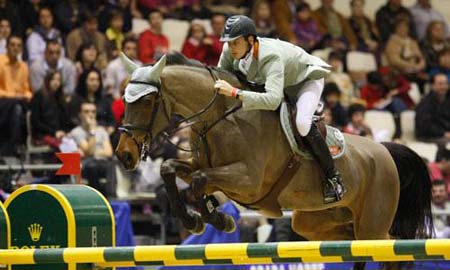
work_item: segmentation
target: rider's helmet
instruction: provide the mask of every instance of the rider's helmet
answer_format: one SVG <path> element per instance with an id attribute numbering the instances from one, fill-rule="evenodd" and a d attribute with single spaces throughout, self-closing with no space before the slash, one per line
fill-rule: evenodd
<path id="1" fill-rule="evenodd" d="M 242 36 L 246 37 L 247 36 L 252 35 L 257 36 L 256 28 L 253 20 L 246 16 L 242 15 L 234 15 L 227 19 L 224 28 L 222 35 L 220 39 L 221 42 L 226 42 L 234 40 Z"/>

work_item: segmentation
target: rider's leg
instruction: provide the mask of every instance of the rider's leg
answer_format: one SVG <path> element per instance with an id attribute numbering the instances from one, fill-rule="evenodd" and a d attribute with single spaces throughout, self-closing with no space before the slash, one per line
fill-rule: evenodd
<path id="1" fill-rule="evenodd" d="M 304 137 L 313 155 L 319 164 L 325 174 L 325 178 L 323 182 L 323 187 L 324 203 L 330 203 L 341 199 L 345 190 L 342 181 L 341 177 L 335 166 L 335 165 L 325 141 L 320 134 L 312 119 L 315 111 L 320 101 L 320 97 L 322 92 L 324 82 L 323 78 L 318 80 L 310 81 L 306 82 L 303 88 L 299 93 L 299 97 L 296 104 L 297 108 L 296 125 L 301 136 Z"/>

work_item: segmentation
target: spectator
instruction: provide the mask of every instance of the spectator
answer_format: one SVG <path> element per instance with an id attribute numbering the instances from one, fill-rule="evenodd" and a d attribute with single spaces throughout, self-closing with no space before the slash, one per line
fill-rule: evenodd
<path id="1" fill-rule="evenodd" d="M 125 69 L 123 63 L 119 57 L 111 61 L 106 68 L 105 83 L 106 90 L 108 95 L 110 95 L 115 99 L 120 99 L 121 95 L 120 90 L 122 82 L 128 77 L 128 73 Z M 138 45 L 136 40 L 132 38 L 126 38 L 123 43 L 123 51 L 126 56 L 131 59 L 139 65 L 143 65 L 137 58 Z"/>
<path id="2" fill-rule="evenodd" d="M 115 121 L 111 109 L 112 98 L 104 95 L 102 79 L 100 71 L 98 69 L 92 68 L 93 69 L 86 70 L 81 74 L 78 85 L 76 89 L 76 93 L 78 96 L 78 104 L 82 104 L 80 98 L 84 101 L 96 104 L 97 114 L 97 121 L 99 125 L 104 126 L 109 134 L 113 133 L 115 129 Z"/>
<path id="3" fill-rule="evenodd" d="M 315 49 L 323 38 L 323 34 L 319 30 L 318 25 L 316 21 L 312 16 L 312 12 L 308 3 L 302 3 L 297 6 L 296 12 L 296 17 L 294 22 L 292 25 L 292 31 L 294 32 L 296 39 L 294 43 L 309 52 Z"/>
<path id="4" fill-rule="evenodd" d="M 86 14 L 83 19 L 83 23 L 82 27 L 77 28 L 73 30 L 68 34 L 66 42 L 67 50 L 67 56 L 73 61 L 75 60 L 76 54 L 78 50 L 82 44 L 90 43 L 94 44 L 95 47 L 99 53 L 99 58 L 103 61 L 107 61 L 108 49 L 108 43 L 106 39 L 105 35 L 97 30 L 97 19 L 94 15 L 90 14 Z"/>
<path id="5" fill-rule="evenodd" d="M 32 93 L 29 82 L 29 76 L 28 65 L 18 58 L 22 52 L 23 44 L 22 38 L 13 34 L 7 39 L 7 53 L 0 56 L 0 143 L 0 154 L 5 155 L 13 155 L 17 154 L 18 147 L 23 141 L 24 136 L 23 129 L 25 107 L 32 97 Z"/>
<path id="6" fill-rule="evenodd" d="M 350 25 L 356 36 L 358 45 L 357 44 L 357 49 L 363 51 L 377 52 L 378 46 L 378 31 L 375 25 L 364 13 L 364 0 L 353 0 L 350 2 L 352 13 L 349 19 Z"/>
<path id="7" fill-rule="evenodd" d="M 357 40 L 355 35 L 352 29 L 349 24 L 348 20 L 340 13 L 335 10 L 333 6 L 334 0 L 321 0 L 322 6 L 313 12 L 319 25 L 319 29 L 324 33 L 327 33 L 326 40 L 326 46 L 332 47 L 335 51 L 344 51 L 348 50 L 348 45 L 352 49 L 356 49 L 357 45 Z"/>
<path id="8" fill-rule="evenodd" d="M 0 18 L 0 54 L 5 54 L 7 50 L 6 45 L 8 37 L 11 35 L 11 26 L 9 20 L 5 18 Z"/>
<path id="9" fill-rule="evenodd" d="M 5 18 L 9 21 L 12 28 L 12 33 L 22 36 L 24 33 L 24 27 L 22 23 L 22 19 L 20 15 L 18 6 L 13 1 L 5 0 L 0 0 L 0 18 Z"/>
<path id="10" fill-rule="evenodd" d="M 88 8 L 83 1 L 73 0 L 62 0 L 55 6 L 54 11 L 56 24 L 58 29 L 62 31 L 64 35 L 66 35 L 76 28 L 81 27 L 82 23 L 86 23 L 86 18 L 82 18 L 88 12 Z M 76 49 L 73 50 L 76 51 Z"/>
<path id="11" fill-rule="evenodd" d="M 157 11 L 154 11 L 149 14 L 149 20 L 150 28 L 140 34 L 139 39 L 139 59 L 142 63 L 147 64 L 153 64 L 164 54 L 168 52 L 169 48 L 169 41 L 167 37 L 162 34 L 162 30 L 163 16 L 161 12 Z"/>
<path id="12" fill-rule="evenodd" d="M 447 77 L 449 82 L 450 80 L 450 47 L 449 49 L 445 49 L 438 53 L 438 66 L 433 68 L 429 70 L 429 76 L 431 77 L 436 74 L 441 73 L 445 74 Z"/>
<path id="13" fill-rule="evenodd" d="M 408 109 L 414 109 L 415 105 L 414 101 L 410 98 L 409 93 L 411 86 L 410 82 L 403 76 L 398 72 L 387 67 L 383 67 L 378 69 L 378 73 L 379 72 L 384 85 L 386 89 L 397 97 L 401 99 Z"/>
<path id="14" fill-rule="evenodd" d="M 191 24 L 188 34 L 182 48 L 182 52 L 186 57 L 197 60 L 205 64 L 207 52 L 207 47 L 204 43 L 204 39 L 206 38 L 206 31 L 203 25 L 194 19 Z"/>
<path id="15" fill-rule="evenodd" d="M 80 125 L 75 128 L 70 132 L 70 136 L 75 140 L 82 158 L 82 177 L 87 179 L 90 186 L 98 190 L 105 195 L 114 195 L 107 193 L 107 179 L 111 179 L 112 167 L 113 162 L 109 161 L 113 154 L 111 145 L 108 134 L 104 128 L 97 124 L 96 116 L 96 105 L 88 102 L 83 102 L 80 107 L 80 112 L 79 116 L 80 120 Z"/>
<path id="16" fill-rule="evenodd" d="M 413 6 L 410 9 L 417 33 L 417 38 L 420 40 L 424 39 L 426 34 L 426 30 L 429 24 L 433 21 L 439 21 L 443 24 L 446 38 L 447 36 L 448 38 L 450 33 L 445 19 L 441 13 L 440 13 L 431 6 L 431 0 L 417 0 L 417 3 Z"/>
<path id="17" fill-rule="evenodd" d="M 432 184 L 432 201 L 431 208 L 432 212 L 442 211 L 446 211 L 450 210 L 450 202 L 448 199 L 448 195 L 446 191 L 446 183 L 442 180 L 435 180 Z M 450 216 L 444 214 L 441 215 L 434 215 L 433 223 L 436 234 L 436 238 L 450 238 Z"/>
<path id="18" fill-rule="evenodd" d="M 212 33 L 205 38 L 203 42 L 207 47 L 206 64 L 212 66 L 216 66 L 218 63 L 222 49 L 223 44 L 220 42 L 220 38 L 223 28 L 225 24 L 225 16 L 222 14 L 213 14 L 210 19 L 211 23 Z"/>
<path id="19" fill-rule="evenodd" d="M 373 134 L 370 128 L 365 122 L 365 111 L 366 111 L 364 106 L 356 103 L 349 106 L 348 111 L 349 122 L 343 131 L 347 133 L 355 135 L 368 137 L 372 139 L 373 139 Z"/>
<path id="20" fill-rule="evenodd" d="M 407 20 L 410 34 L 413 38 L 416 38 L 416 32 L 412 16 L 409 10 L 402 5 L 402 0 L 387 0 L 387 3 L 376 12 L 376 25 L 379 32 L 380 38 L 382 42 L 387 42 L 395 28 L 396 21 L 400 19 Z"/>
<path id="21" fill-rule="evenodd" d="M 428 26 L 426 32 L 424 40 L 422 42 L 421 46 L 426 62 L 427 69 L 428 71 L 433 68 L 438 67 L 438 54 L 445 49 L 450 49 L 450 42 L 445 38 L 444 31 L 444 24 L 439 21 L 432 21 Z"/>
<path id="22" fill-rule="evenodd" d="M 69 95 L 73 94 L 76 84 L 76 70 L 74 64 L 68 59 L 62 55 L 62 46 L 58 41 L 54 40 L 49 40 L 47 43 L 44 54 L 44 58 L 39 58 L 31 65 L 30 70 L 31 74 L 30 75 L 31 86 L 34 92 L 35 92 L 43 88 L 44 79 L 46 75 L 49 71 L 57 71 L 61 74 L 63 91 L 65 95 Z"/>
<path id="23" fill-rule="evenodd" d="M 395 23 L 394 32 L 389 39 L 385 49 L 385 55 L 389 64 L 393 69 L 397 70 L 408 79 L 416 82 L 423 93 L 423 86 L 428 75 L 425 72 L 425 59 L 420 50 L 418 43 L 409 34 L 408 21 L 404 19 L 400 19 Z"/>
<path id="24" fill-rule="evenodd" d="M 53 16 L 49 8 L 45 7 L 40 9 L 38 14 L 39 18 L 39 25 L 36 26 L 31 34 L 28 36 L 27 43 L 28 60 L 30 65 L 38 58 L 43 58 L 46 47 L 47 40 L 54 40 L 58 41 L 61 45 L 63 44 L 62 37 L 60 31 L 53 27 Z"/>
<path id="25" fill-rule="evenodd" d="M 108 40 L 110 43 L 111 52 L 111 56 L 114 58 L 118 56 L 120 51 L 122 50 L 122 43 L 125 38 L 125 35 L 122 30 L 124 21 L 123 18 L 123 14 L 121 13 L 117 10 L 112 10 L 110 13 L 109 23 L 109 27 L 106 31 L 106 36 Z"/>
<path id="26" fill-rule="evenodd" d="M 415 128 L 416 136 L 419 140 L 436 143 L 438 147 L 438 151 L 436 159 L 439 161 L 444 155 L 446 146 L 450 141 L 450 99 L 448 78 L 445 74 L 440 73 L 433 75 L 431 82 L 431 90 L 429 94 L 423 98 L 416 108 Z"/>
<path id="27" fill-rule="evenodd" d="M 383 79 L 380 73 L 375 71 L 371 72 L 367 75 L 367 84 L 360 90 L 361 98 L 366 101 L 368 109 L 372 109 L 385 110 L 391 112 L 393 115 L 395 124 L 395 128 L 394 139 L 397 139 L 401 137 L 401 130 L 400 113 L 408 108 L 406 106 L 401 98 L 397 96 L 400 91 L 396 88 L 392 88 L 390 89 L 384 84 Z"/>
<path id="28" fill-rule="evenodd" d="M 256 0 L 253 5 L 251 12 L 251 17 L 255 23 L 256 29 L 258 33 L 258 36 L 272 38 L 276 37 L 277 33 L 275 25 L 273 21 L 270 6 L 268 0 Z"/>
<path id="29" fill-rule="evenodd" d="M 99 65 L 97 61 L 98 61 L 98 55 L 99 55 L 98 51 L 93 43 L 88 42 L 81 45 L 78 50 L 76 54 L 75 61 L 75 65 L 77 73 L 77 78 L 85 71 L 93 68 L 97 68 Z"/>
<path id="30" fill-rule="evenodd" d="M 212 12 L 217 13 L 240 15 L 248 14 L 249 8 L 250 1 L 238 0 L 207 0 L 206 3 L 207 8 Z"/>
<path id="31" fill-rule="evenodd" d="M 31 101 L 30 109 L 31 111 L 31 122 L 33 139 L 58 149 L 62 139 L 75 125 L 71 125 L 70 115 L 68 109 L 68 103 L 62 88 L 62 77 L 60 73 L 56 71 L 51 71 L 44 77 L 44 85 L 42 89 L 35 93 Z"/>
<path id="32" fill-rule="evenodd" d="M 332 125 L 341 129 L 346 126 L 348 121 L 347 117 L 347 113 L 345 109 L 340 102 L 341 92 L 337 84 L 333 83 L 326 83 L 323 90 L 322 97 L 325 103 L 325 107 L 331 109 L 332 119 L 333 120 Z"/>
<path id="33" fill-rule="evenodd" d="M 22 20 L 23 20 L 23 25 L 25 32 L 25 36 L 29 36 L 32 32 L 37 25 L 38 27 L 39 21 L 39 13 L 41 9 L 45 7 L 46 1 L 40 0 L 24 0 L 22 1 L 16 1 L 19 8 L 19 12 Z"/>
<path id="34" fill-rule="evenodd" d="M 122 124 L 122 119 L 124 115 L 125 111 L 125 104 L 122 98 L 118 98 L 120 99 L 116 99 L 112 102 L 111 109 L 113 114 L 116 121 L 117 126 L 123 125 Z M 128 83 L 128 78 L 125 78 L 120 84 L 120 96 L 123 96 L 126 87 Z"/>
<path id="35" fill-rule="evenodd" d="M 114 1 L 108 1 L 99 13 L 99 19 L 98 24 L 99 22 L 98 30 L 105 33 L 109 25 L 110 18 L 112 17 L 111 14 L 117 12 L 121 14 L 123 21 L 121 32 L 126 33 L 130 32 L 132 29 L 132 22 L 133 16 L 132 16 L 130 4 L 131 4 L 131 0 L 118 0 Z"/>
<path id="36" fill-rule="evenodd" d="M 450 151 L 446 151 L 445 155 L 440 161 L 434 162 L 430 162 L 428 165 L 430 173 L 430 176 L 432 181 L 439 180 L 443 179 L 447 187 L 447 193 L 450 198 Z"/>
<path id="37" fill-rule="evenodd" d="M 353 84 L 349 75 L 343 71 L 343 63 L 341 54 L 335 52 L 331 52 L 328 58 L 328 62 L 331 66 L 331 71 L 326 78 L 325 77 L 326 82 L 331 82 L 336 83 L 340 90 L 340 101 L 343 106 L 348 107 L 352 103 L 356 101 L 356 97 Z"/>
<path id="38" fill-rule="evenodd" d="M 162 14 L 160 15 L 166 16 L 170 16 L 170 12 L 169 11 L 174 1 L 168 0 L 170 1 L 164 0 L 137 0 L 135 1 L 137 2 L 132 5 L 132 9 L 134 9 L 134 13 L 140 12 L 143 15 L 140 17 L 148 18 L 148 17 L 153 11 L 157 11 Z"/>
<path id="39" fill-rule="evenodd" d="M 277 35 L 280 39 L 289 41 L 295 45 L 295 34 L 293 33 L 291 25 L 294 19 L 293 16 L 296 13 L 295 8 L 296 4 L 290 5 L 292 4 L 288 3 L 292 1 L 280 0 L 271 0 L 271 9 L 277 30 Z M 303 2 L 302 0 L 298 2 Z M 291 8 L 292 5 L 292 10 Z"/>

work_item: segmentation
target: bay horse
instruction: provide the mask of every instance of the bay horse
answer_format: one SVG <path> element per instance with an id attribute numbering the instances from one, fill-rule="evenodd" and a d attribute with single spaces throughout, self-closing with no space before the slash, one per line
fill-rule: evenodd
<path id="1" fill-rule="evenodd" d="M 124 96 L 126 108 L 119 142 L 115 153 L 126 169 L 134 169 L 149 147 L 156 134 L 169 134 L 168 127 L 171 116 L 177 115 L 193 123 L 190 144 L 194 151 L 193 157 L 190 161 L 168 160 L 161 165 L 161 175 L 168 193 L 172 212 L 175 216 L 180 218 L 185 227 L 195 233 L 200 233 L 206 221 L 222 231 L 233 231 L 235 224 L 231 218 L 216 209 L 206 195 L 220 190 L 231 199 L 244 205 L 255 208 L 268 217 L 280 217 L 283 209 L 293 209 L 292 230 L 309 240 L 400 239 L 429 238 L 432 233 L 432 219 L 430 207 L 431 195 L 431 185 L 426 164 L 415 152 L 405 146 L 392 143 L 381 144 L 364 137 L 345 134 L 346 153 L 335 161 L 348 190 L 342 200 L 329 204 L 323 204 L 321 185 L 322 172 L 314 160 L 299 159 L 299 168 L 287 178 L 285 171 L 292 165 L 293 155 L 280 125 L 278 113 L 274 111 L 230 111 L 241 102 L 218 95 L 213 85 L 217 78 L 223 79 L 238 87 L 242 87 L 236 77 L 229 73 L 200 66 L 166 64 L 166 56 L 162 57 L 154 66 L 139 67 L 122 54 L 122 59 L 131 77 Z M 175 184 L 176 175 L 190 184 L 201 207 L 200 215 L 194 212 L 188 212 Z"/>

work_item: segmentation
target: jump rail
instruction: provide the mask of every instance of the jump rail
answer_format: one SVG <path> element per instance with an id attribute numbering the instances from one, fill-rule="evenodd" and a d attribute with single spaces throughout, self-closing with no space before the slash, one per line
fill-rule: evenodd
<path id="1" fill-rule="evenodd" d="M 325 262 L 389 261 L 450 260 L 450 239 L 433 239 L 429 240 L 386 240 L 340 241 L 284 242 L 274 243 L 261 243 L 211 244 L 178 246 L 172 245 L 160 246 L 110 247 L 81 248 L 0 250 L 0 264 L 32 264 L 55 263 L 93 263 L 101 265 L 118 266 L 145 265 L 195 265 L 222 264 L 227 265 L 264 264 L 298 262 L 318 263 Z"/>

